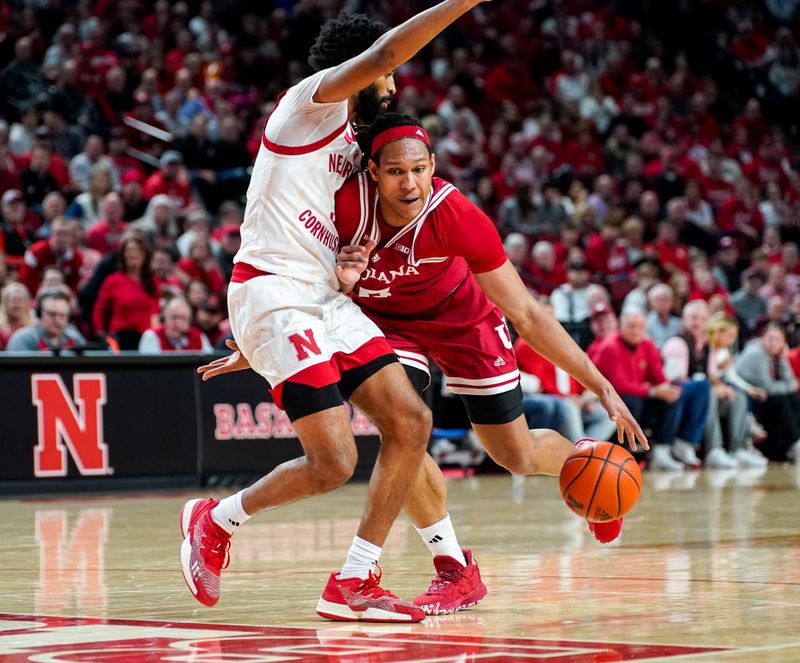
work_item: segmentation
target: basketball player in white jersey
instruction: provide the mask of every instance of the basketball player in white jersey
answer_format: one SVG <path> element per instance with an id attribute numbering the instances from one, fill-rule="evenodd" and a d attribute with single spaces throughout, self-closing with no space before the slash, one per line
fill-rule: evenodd
<path id="1" fill-rule="evenodd" d="M 349 400 L 369 414 L 381 431 L 382 445 L 369 486 L 365 512 L 342 570 L 331 574 L 317 607 L 318 615 L 337 620 L 421 622 L 425 612 L 380 587 L 377 563 L 383 543 L 423 462 L 433 462 L 425 452 L 431 425 L 429 412 L 414 390 L 383 335 L 339 289 L 336 267 L 338 238 L 334 225 L 334 194 L 355 168 L 360 155 L 351 122 L 370 123 L 394 94 L 393 71 L 462 15 L 485 0 L 445 0 L 384 34 L 386 28 L 365 16 L 344 16 L 323 26 L 308 63 L 318 72 L 283 93 L 265 126 L 248 193 L 241 249 L 237 254 L 228 295 L 231 326 L 239 347 L 251 366 L 268 381 L 273 400 L 289 414 L 306 455 L 281 465 L 250 487 L 223 500 L 203 499 L 187 501 L 181 512 L 183 576 L 192 594 L 206 606 L 216 605 L 220 595 L 220 572 L 229 564 L 230 536 L 255 513 L 331 489 L 350 479 L 356 462 L 356 447 L 343 401 Z"/>

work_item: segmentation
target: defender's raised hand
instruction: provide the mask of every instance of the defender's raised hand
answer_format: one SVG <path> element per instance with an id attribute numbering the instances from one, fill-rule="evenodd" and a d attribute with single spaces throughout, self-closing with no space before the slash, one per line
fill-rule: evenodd
<path id="1" fill-rule="evenodd" d="M 370 241 L 366 246 L 352 245 L 342 247 L 337 257 L 336 273 L 340 284 L 340 290 L 345 293 L 350 292 L 360 278 L 369 263 L 369 255 L 376 246 L 376 242 Z"/>

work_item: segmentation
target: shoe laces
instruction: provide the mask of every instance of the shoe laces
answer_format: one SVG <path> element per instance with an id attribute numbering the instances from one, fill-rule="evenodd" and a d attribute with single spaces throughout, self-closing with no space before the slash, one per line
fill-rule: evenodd
<path id="1" fill-rule="evenodd" d="M 466 566 L 460 568 L 444 569 L 437 572 L 437 574 L 432 581 L 426 593 L 429 594 L 437 594 L 449 584 L 455 584 L 461 580 L 467 567 Z"/>
<path id="2" fill-rule="evenodd" d="M 391 592 L 383 588 L 379 584 L 382 576 L 382 572 L 379 566 L 376 563 L 377 574 L 373 574 L 371 570 L 368 573 L 368 577 L 355 587 L 354 592 L 372 598 L 379 598 L 385 596 L 394 596 Z"/>
<path id="3" fill-rule="evenodd" d="M 206 534 L 203 534 L 201 538 L 201 554 L 206 564 L 218 570 L 222 570 L 228 567 L 230 560 L 230 556 L 229 551 L 231 543 L 229 537 L 225 537 Z"/>

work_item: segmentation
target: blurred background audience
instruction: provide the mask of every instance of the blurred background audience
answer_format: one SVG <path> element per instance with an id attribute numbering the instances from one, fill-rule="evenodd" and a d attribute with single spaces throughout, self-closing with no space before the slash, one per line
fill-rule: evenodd
<path id="1" fill-rule="evenodd" d="M 433 141 L 438 170 L 495 221 L 512 263 L 531 292 L 550 298 L 555 316 L 611 376 L 620 377 L 616 359 L 637 363 L 620 391 L 640 411 L 672 408 L 677 428 L 669 433 L 656 426 L 654 466 L 676 470 L 704 459 L 707 464 L 757 464 L 754 443 L 771 459 L 791 458 L 800 430 L 789 413 L 776 429 L 776 413 L 792 410 L 798 387 L 784 372 L 800 337 L 800 17 L 797 2 L 632 3 L 627 0 L 509 0 L 481 5 L 395 73 L 398 91 L 393 107 L 421 118 Z M 90 339 L 127 351 L 204 350 L 227 335 L 225 292 L 238 246 L 250 166 L 261 143 L 261 130 L 278 94 L 308 74 L 307 53 L 323 22 L 341 11 L 364 11 L 394 26 L 429 3 L 322 0 L 246 2 L 242 0 L 32 2 L 0 2 L 0 350 L 21 330 L 45 349 Z M 563 400 L 571 430 L 605 436 L 595 405 L 583 392 L 528 356 L 541 396 Z M 687 421 L 685 386 L 706 382 L 712 393 L 702 425 Z M 729 321 L 722 331 L 686 323 L 702 308 L 705 316 Z M 744 415 L 747 434 L 736 433 Z M 48 296 L 53 287 L 67 299 Z"/>

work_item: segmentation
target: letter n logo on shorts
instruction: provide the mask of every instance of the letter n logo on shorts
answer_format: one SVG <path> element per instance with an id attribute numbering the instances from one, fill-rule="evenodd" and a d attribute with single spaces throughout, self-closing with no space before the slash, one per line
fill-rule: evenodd
<path id="1" fill-rule="evenodd" d="M 320 355 L 322 354 L 318 346 L 311 329 L 307 329 L 300 333 L 293 333 L 287 337 L 294 347 L 299 361 L 302 361 L 309 357 L 309 354 Z"/>
<path id="2" fill-rule="evenodd" d="M 39 477 L 55 477 L 66 476 L 68 472 L 67 451 L 71 455 L 81 475 L 105 475 L 109 474 L 108 459 L 108 448 L 104 441 L 103 408 L 106 402 L 106 379 L 104 374 L 76 374 L 73 378 L 74 401 L 59 374 L 36 374 L 31 377 L 32 401 L 37 409 L 37 427 L 38 443 L 34 450 L 34 476 Z"/>

